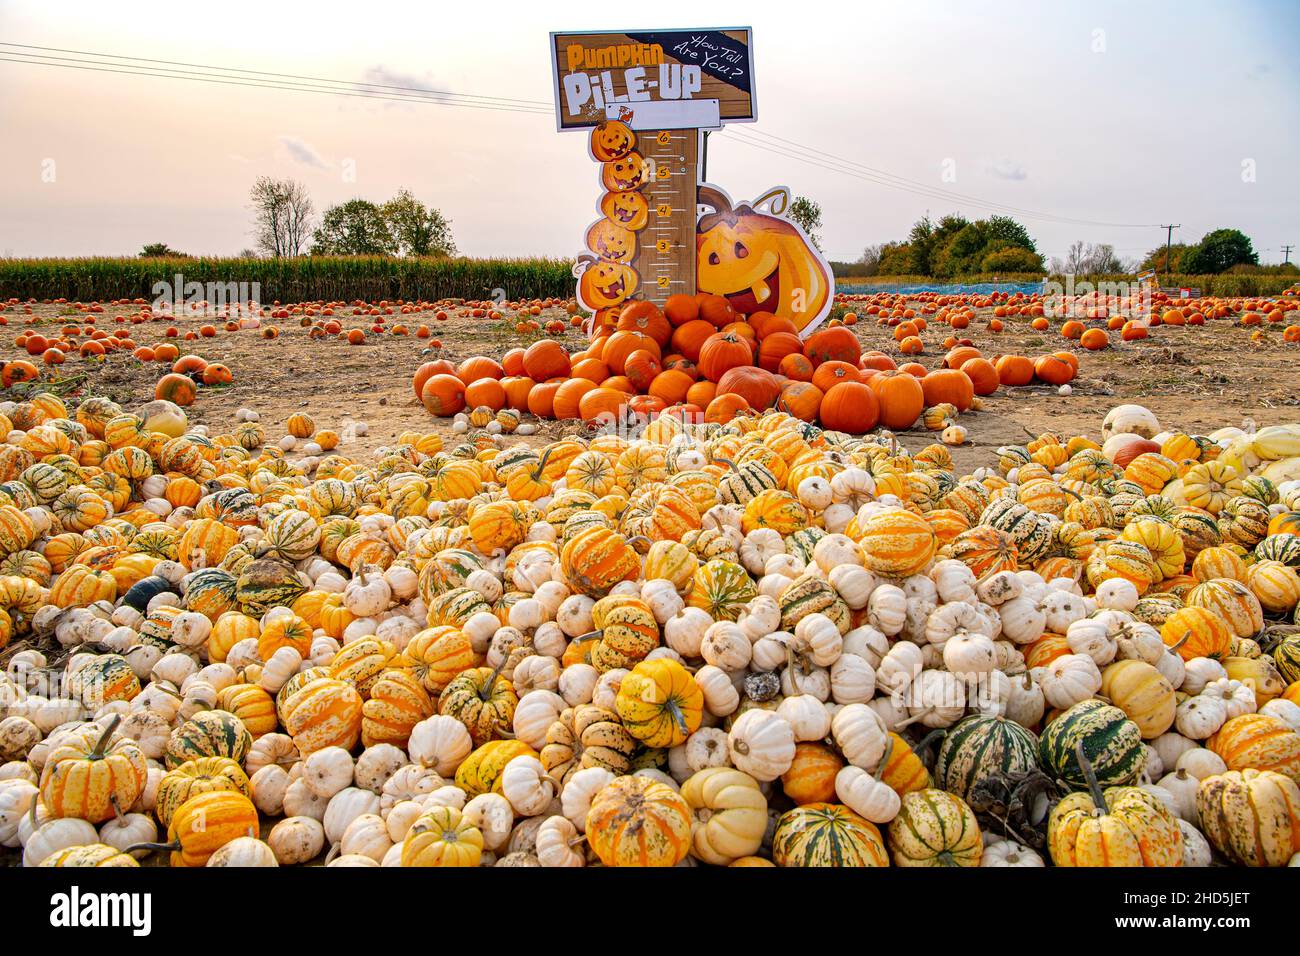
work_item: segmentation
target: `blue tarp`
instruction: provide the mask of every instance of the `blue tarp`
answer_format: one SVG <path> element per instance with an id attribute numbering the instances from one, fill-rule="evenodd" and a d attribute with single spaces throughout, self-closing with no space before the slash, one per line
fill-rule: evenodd
<path id="1" fill-rule="evenodd" d="M 985 295 L 995 292 L 1013 294 L 1020 292 L 1027 295 L 1042 292 L 1043 282 L 953 284 L 935 283 L 919 283 L 849 284 L 837 280 L 835 292 L 846 294 L 868 294 L 880 292 L 912 294 L 924 292 L 936 292 L 942 294 L 970 294 Z"/>

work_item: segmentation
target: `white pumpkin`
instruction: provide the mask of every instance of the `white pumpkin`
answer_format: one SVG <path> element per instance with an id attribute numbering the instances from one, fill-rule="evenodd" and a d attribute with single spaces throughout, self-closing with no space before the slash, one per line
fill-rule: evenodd
<path id="1" fill-rule="evenodd" d="M 411 759 L 423 766 L 432 768 L 443 777 L 450 776 L 473 748 L 473 741 L 465 725 L 453 717 L 442 715 L 435 715 L 414 725 L 408 743 L 408 749 Z"/>
<path id="2" fill-rule="evenodd" d="M 268 834 L 267 842 L 280 865 L 296 865 L 308 862 L 317 857 L 322 851 L 325 841 L 324 829 L 319 821 L 311 817 L 301 816 L 290 816 L 276 823 Z"/>
<path id="3" fill-rule="evenodd" d="M 500 780 L 502 794 L 508 800 L 516 815 L 525 817 L 538 815 L 544 812 L 556 795 L 555 785 L 538 758 L 522 754 L 510 760 L 502 772 Z"/>
<path id="4" fill-rule="evenodd" d="M 1054 708 L 1065 709 L 1091 697 L 1101 689 L 1102 677 L 1097 665 L 1092 658 L 1084 654 L 1071 653 L 1060 656 L 1038 671 L 1036 678 L 1042 688 L 1045 700 Z"/>
<path id="5" fill-rule="evenodd" d="M 564 867 L 571 868 L 585 866 L 585 856 L 574 847 L 580 847 L 583 838 L 578 829 L 569 819 L 560 815 L 553 815 L 545 820 L 536 832 L 535 846 L 537 861 L 543 867 Z"/>
<path id="6" fill-rule="evenodd" d="M 666 644 L 686 658 L 699 658 L 701 654 L 701 647 L 706 633 L 714 622 L 707 612 L 698 607 L 685 607 L 664 624 L 664 637 Z"/>
<path id="7" fill-rule="evenodd" d="M 276 855 L 269 845 L 252 836 L 243 836 L 235 839 L 221 847 L 208 858 L 205 866 L 217 868 L 228 867 L 240 868 L 259 867 L 279 867 Z"/>
<path id="8" fill-rule="evenodd" d="M 871 592 L 867 603 L 868 621 L 871 625 L 888 636 L 895 636 L 901 632 L 907 620 L 908 603 L 905 592 L 899 587 L 889 584 L 879 584 Z"/>
<path id="9" fill-rule="evenodd" d="M 724 717 L 734 712 L 740 704 L 740 696 L 737 687 L 727 672 L 712 664 L 706 664 L 695 673 L 695 679 L 703 694 L 705 708 L 709 714 L 719 717 Z"/>
<path id="10" fill-rule="evenodd" d="M 1034 850 L 1015 841 L 1007 839 L 999 839 L 986 844 L 983 850 L 980 862 L 980 867 L 1018 867 L 1037 868 L 1046 866 L 1043 858 Z"/>
<path id="11" fill-rule="evenodd" d="M 876 687 L 876 671 L 865 658 L 855 654 L 843 653 L 832 663 L 830 674 L 832 699 L 838 704 L 864 703 L 873 697 Z"/>
<path id="12" fill-rule="evenodd" d="M 796 747 L 794 733 L 790 724 L 775 712 L 752 708 L 734 722 L 728 735 L 728 744 L 733 765 L 761 782 L 775 780 L 788 770 L 793 762 Z"/>
<path id="13" fill-rule="evenodd" d="M 863 704 L 854 703 L 843 706 L 832 718 L 831 733 L 844 758 L 852 765 L 873 772 L 882 759 L 889 738 L 886 726 L 875 710 Z"/>
<path id="14" fill-rule="evenodd" d="M 796 742 L 820 741 L 830 733 L 831 723 L 831 716 L 825 705 L 818 699 L 809 695 L 795 695 L 783 698 L 777 709 L 777 714 L 791 726 Z"/>

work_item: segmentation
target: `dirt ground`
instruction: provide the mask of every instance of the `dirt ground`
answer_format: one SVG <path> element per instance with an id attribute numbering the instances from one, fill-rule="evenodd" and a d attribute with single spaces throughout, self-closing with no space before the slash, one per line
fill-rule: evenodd
<path id="1" fill-rule="evenodd" d="M 1122 402 L 1137 402 L 1152 408 L 1165 427 L 1200 433 L 1253 420 L 1259 426 L 1300 420 L 1300 376 L 1295 369 L 1300 346 L 1283 343 L 1279 327 L 1266 328 L 1264 342 L 1251 341 L 1250 330 L 1225 319 L 1199 327 L 1156 327 L 1146 341 L 1118 344 L 1103 352 L 1086 352 L 1061 337 L 1056 329 L 1035 333 L 1024 318 L 1010 319 L 1001 333 L 987 331 L 988 310 L 963 332 L 988 358 L 1007 351 L 1031 355 L 1074 346 L 1080 353 L 1080 373 L 1068 397 L 1045 385 L 1002 390 L 984 400 L 984 410 L 961 416 L 971 440 L 953 456 L 963 472 L 991 461 L 991 450 L 1001 444 L 1020 443 L 1044 431 L 1098 436 L 1105 411 Z M 416 400 L 410 382 L 416 367 L 434 357 L 459 361 L 476 353 L 498 357 L 508 348 L 536 339 L 515 332 L 513 320 L 474 319 L 450 309 L 447 321 L 435 321 L 433 312 L 386 318 L 414 328 L 427 322 L 442 347 L 430 348 L 431 339 L 368 332 L 366 344 L 352 347 L 341 338 L 311 339 L 296 317 L 261 320 L 280 329 L 279 338 L 265 340 L 257 330 L 226 332 L 189 342 L 172 338 L 180 349 L 227 365 L 234 374 L 233 386 L 201 389 L 189 417 L 217 432 L 231 430 L 240 407 L 258 411 L 270 442 L 283 436 L 288 415 L 307 410 L 319 427 L 338 430 L 345 439 L 337 452 L 359 459 L 409 429 L 451 435 L 451 420 L 432 418 Z M 98 361 L 71 354 L 53 383 L 72 403 L 88 395 L 106 395 L 130 408 L 151 399 L 163 366 L 120 353 Z M 0 360 L 30 359 L 13 341 L 33 315 L 46 335 L 78 316 L 68 305 L 33 305 L 31 316 L 12 304 L 3 313 L 9 324 L 0 334 Z M 129 326 L 137 345 L 159 344 L 169 324 L 184 332 L 213 320 L 186 318 Z M 879 349 L 903 362 L 890 330 L 867 320 L 854 327 L 865 349 Z M 943 361 L 939 324 L 925 332 L 926 354 L 912 358 L 932 367 Z M 546 422 L 530 441 L 536 444 L 579 429 L 576 423 Z M 99 328 L 117 328 L 113 317 L 135 311 L 132 307 L 106 305 L 95 321 Z M 912 451 L 933 440 L 933 434 L 918 431 L 902 436 Z M 572 327 L 560 337 L 571 351 L 583 347 L 583 334 Z M 370 326 L 369 318 L 338 314 L 345 329 Z M 568 317 L 556 308 L 538 318 Z"/>

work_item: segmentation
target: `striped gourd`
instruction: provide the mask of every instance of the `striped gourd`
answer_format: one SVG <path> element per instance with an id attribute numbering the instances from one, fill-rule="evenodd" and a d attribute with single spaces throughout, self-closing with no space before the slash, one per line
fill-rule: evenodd
<path id="1" fill-rule="evenodd" d="M 1004 531 L 985 525 L 980 525 L 962 532 L 955 537 L 947 549 L 950 556 L 967 565 L 978 578 L 982 579 L 1002 571 L 1016 571 L 1019 566 L 1019 551 L 1011 535 Z"/>
<path id="2" fill-rule="evenodd" d="M 871 516 L 861 527 L 859 542 L 863 549 L 866 567 L 875 573 L 893 577 L 906 577 L 923 571 L 934 557 L 937 547 L 937 539 L 929 524 L 920 516 L 899 508 L 882 510 Z"/>
<path id="3" fill-rule="evenodd" d="M 457 587 L 437 595 L 429 606 L 428 619 L 430 626 L 446 626 L 461 627 L 475 614 L 482 612 L 490 612 L 492 608 L 480 592 L 468 587 Z"/>
<path id="4" fill-rule="evenodd" d="M 1217 522 L 1212 515 L 1199 509 L 1189 508 L 1178 508 L 1170 519 L 1170 523 L 1174 526 L 1182 540 L 1185 557 L 1189 561 L 1193 560 L 1204 550 L 1216 547 L 1222 543 L 1222 538 Z"/>
<path id="5" fill-rule="evenodd" d="M 1163 520 L 1151 517 L 1133 518 L 1130 514 L 1130 519 L 1121 534 L 1120 540 L 1135 542 L 1145 545 L 1152 557 L 1152 567 L 1155 573 L 1152 583 L 1158 583 L 1166 578 L 1181 574 L 1185 565 L 1185 554 L 1181 537 L 1173 525 Z"/>
<path id="6" fill-rule="evenodd" d="M 1206 747 L 1223 759 L 1229 770 L 1265 770 L 1280 773 L 1300 785 L 1300 734 L 1279 718 L 1263 714 L 1252 713 L 1232 717 L 1213 735 L 1206 742 Z"/>
<path id="7" fill-rule="evenodd" d="M 755 583 L 740 565 L 730 561 L 715 559 L 704 563 L 696 572 L 686 602 L 691 606 L 703 609 L 716 620 L 736 620 L 745 607 L 758 593 Z"/>
<path id="8" fill-rule="evenodd" d="M 1254 553 L 1257 560 L 1262 561 L 1277 561 L 1295 568 L 1300 568 L 1300 534 L 1290 533 L 1275 533 L 1267 536 L 1255 546 Z"/>
<path id="9" fill-rule="evenodd" d="M 320 537 L 320 527 L 312 516 L 300 510 L 288 510 L 276 516 L 266 525 L 262 547 L 266 554 L 292 561 L 303 560 L 316 552 Z"/>
<path id="10" fill-rule="evenodd" d="M 658 541 L 651 546 L 644 560 L 644 576 L 646 580 L 662 579 L 671 581 L 679 592 L 683 595 L 689 591 L 695 573 L 699 566 L 699 560 L 687 547 L 679 542 Z"/>
<path id="11" fill-rule="evenodd" d="M 237 608 L 237 577 L 219 568 L 202 568 L 190 574 L 185 582 L 185 603 L 187 609 L 200 613 L 214 621 L 224 613 Z"/>
<path id="12" fill-rule="evenodd" d="M 903 794 L 898 815 L 889 823 L 888 840 L 895 866 L 903 867 L 978 867 L 982 856 L 982 838 L 974 813 L 962 798 L 944 790 L 932 788 Z"/>
<path id="13" fill-rule="evenodd" d="M 139 679 L 125 658 L 115 654 L 102 654 L 94 657 L 67 673 L 67 691 L 92 710 L 97 710 L 106 704 L 116 701 L 131 701 L 140 691 L 141 687 Z"/>
<path id="14" fill-rule="evenodd" d="M 98 571 L 86 565 L 74 564 L 57 577 L 49 593 L 49 603 L 61 608 L 86 607 L 100 600 L 115 600 L 117 593 L 117 584 L 112 574 L 107 571 Z"/>
<path id="15" fill-rule="evenodd" d="M 1185 601 L 1188 606 L 1205 608 L 1213 611 L 1226 621 L 1232 632 L 1241 637 L 1251 637 L 1263 627 L 1263 612 L 1259 601 L 1247 585 L 1239 581 L 1225 578 L 1211 580 L 1198 585 L 1187 593 Z"/>
<path id="16" fill-rule="evenodd" d="M 236 599 L 245 612 L 258 617 L 274 606 L 290 606 L 309 589 L 291 565 L 273 558 L 259 558 L 249 563 L 238 576 L 236 587 Z"/>
<path id="17" fill-rule="evenodd" d="M 322 678 L 307 683 L 282 702 L 277 697 L 277 708 L 286 732 L 292 737 L 301 754 L 305 757 L 324 747 L 335 746 L 351 749 L 357 742 L 361 730 L 363 702 L 355 687 L 344 681 Z"/>
<path id="18" fill-rule="evenodd" d="M 1288 777 L 1273 772 L 1248 769 L 1243 771 L 1229 771 L 1206 778 L 1196 793 L 1197 813 L 1201 827 L 1213 846 L 1226 858 L 1241 865 L 1259 867 L 1283 867 L 1300 851 L 1300 788 Z"/>
<path id="19" fill-rule="evenodd" d="M 841 804 L 812 803 L 789 810 L 778 819 L 772 842 L 772 859 L 779 867 L 884 867 L 889 865 L 889 858 L 879 828 Z"/>
<path id="20" fill-rule="evenodd" d="M 1021 560 L 1031 562 L 1044 554 L 1052 542 L 1050 528 L 1036 512 L 1012 498 L 1002 498 L 989 503 L 980 516 L 978 524 L 990 526 L 1009 534 L 1015 543 Z"/>
<path id="21" fill-rule="evenodd" d="M 818 542 L 828 535 L 823 528 L 815 527 L 810 527 L 795 532 L 785 539 L 786 552 L 799 558 L 806 564 L 812 563 L 814 551 Z"/>
<path id="22" fill-rule="evenodd" d="M 1274 648 L 1272 654 L 1274 662 L 1283 679 L 1289 684 L 1293 684 L 1300 680 L 1300 634 L 1293 634 L 1286 635 Z"/>
<path id="23" fill-rule="evenodd" d="M 724 463 L 729 465 L 729 469 L 719 482 L 719 498 L 724 503 L 744 506 L 763 491 L 781 488 L 781 484 L 774 473 L 760 461 L 751 460 L 740 464 Z"/>
<path id="24" fill-rule="evenodd" d="M 168 826 L 176 812 L 184 802 L 201 793 L 220 790 L 228 790 L 238 792 L 251 799 L 252 791 L 249 780 L 238 762 L 224 756 L 207 756 L 185 761 L 164 774 L 158 785 L 154 811 L 163 826 Z"/>
<path id="25" fill-rule="evenodd" d="M 1145 760 L 1140 729 L 1121 709 L 1094 698 L 1077 703 L 1047 724 L 1039 740 L 1039 760 L 1045 772 L 1076 790 L 1086 789 L 1087 782 L 1075 754 L 1075 744 L 1081 742 L 1099 782 L 1104 786 L 1128 785 L 1138 777 Z"/>
<path id="26" fill-rule="evenodd" d="M 781 613 L 781 629 L 792 632 L 799 620 L 810 614 L 819 613 L 830 619 L 842 634 L 848 633 L 851 617 L 849 609 L 833 586 L 825 579 L 812 574 L 804 574 L 785 587 L 777 598 Z"/>
<path id="27" fill-rule="evenodd" d="M 1257 499 L 1244 496 L 1238 496 L 1229 500 L 1219 515 L 1219 525 L 1225 541 L 1247 548 L 1254 548 L 1268 533 L 1268 527 L 1272 516 L 1268 507 Z"/>
<path id="28" fill-rule="evenodd" d="M 1036 768 L 1038 741 L 1032 732 L 1016 722 L 995 716 L 973 715 L 961 720 L 948 731 L 938 751 L 934 772 L 937 787 L 966 798 L 974 784 L 988 775 L 1026 772 Z"/>
<path id="29" fill-rule="evenodd" d="M 251 734 L 238 717 L 227 711 L 214 709 L 199 712 L 172 731 L 165 756 L 165 762 L 168 769 L 174 769 L 187 761 L 202 757 L 226 757 L 241 765 L 252 745 Z"/>
<path id="30" fill-rule="evenodd" d="M 987 507 L 991 499 L 988 489 L 975 481 L 963 481 L 943 496 L 939 503 L 944 508 L 957 511 L 972 525 L 978 523 L 983 510 Z"/>
<path id="31" fill-rule="evenodd" d="M 189 522 L 177 545 L 178 560 L 189 570 L 219 565 L 227 552 L 239 542 L 239 531 L 211 518 L 196 518 Z"/>
<path id="32" fill-rule="evenodd" d="M 1249 566 L 1247 584 L 1260 603 L 1264 611 L 1273 614 L 1284 614 L 1294 608 L 1300 601 L 1300 576 L 1295 569 L 1279 561 L 1267 560 Z"/>
<path id="33" fill-rule="evenodd" d="M 30 517 L 23 511 L 11 505 L 0 506 L 0 553 L 5 555 L 26 549 L 37 538 L 37 531 Z"/>
<path id="34" fill-rule="evenodd" d="M 1149 549 L 1139 542 L 1115 540 L 1100 544 L 1089 557 L 1085 567 L 1088 580 L 1094 589 L 1106 581 L 1116 578 L 1122 578 L 1134 584 L 1140 595 L 1149 588 L 1155 576 L 1154 560 Z"/>

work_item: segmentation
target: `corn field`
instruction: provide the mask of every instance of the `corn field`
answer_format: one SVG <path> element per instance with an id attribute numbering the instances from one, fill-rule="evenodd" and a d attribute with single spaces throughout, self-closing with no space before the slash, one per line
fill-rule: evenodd
<path id="1" fill-rule="evenodd" d="M 544 258 L 491 259 L 449 258 L 399 258 L 371 257 L 226 258 L 117 258 L 111 257 L 16 259 L 0 259 L 0 298 L 65 298 L 79 302 L 138 297 L 153 300 L 155 283 L 173 283 L 179 273 L 185 283 L 259 283 L 261 303 L 321 300 L 435 300 L 448 298 L 487 299 L 499 288 L 509 300 L 572 296 L 574 286 L 570 261 Z"/>

